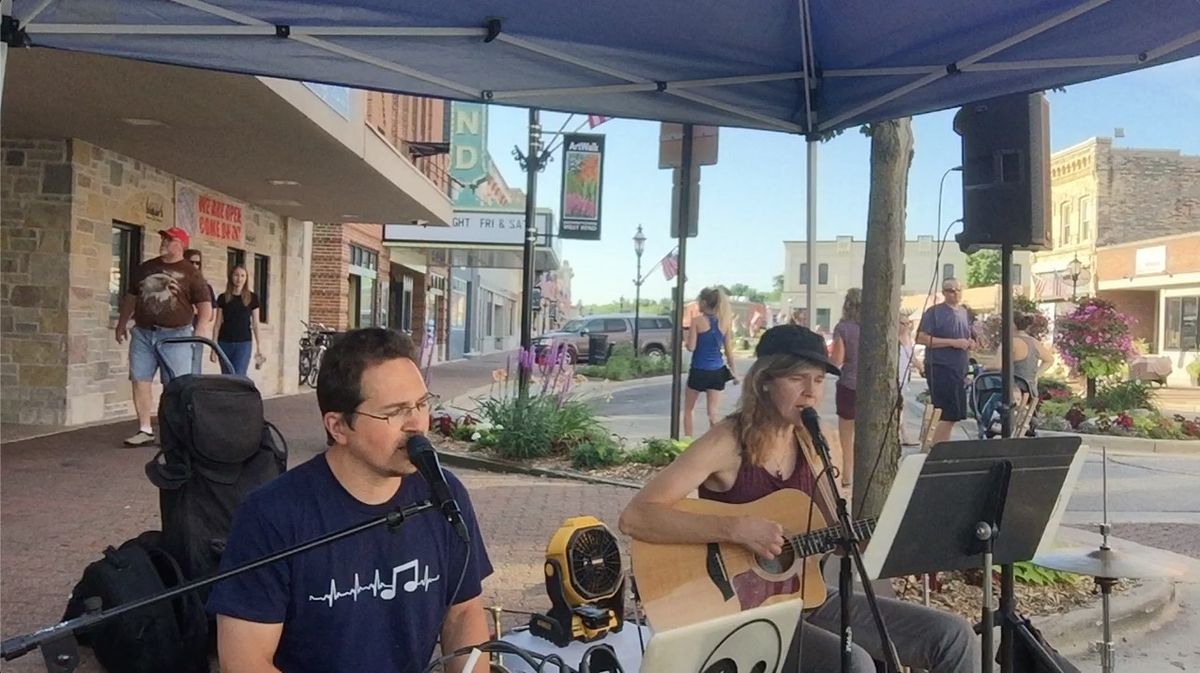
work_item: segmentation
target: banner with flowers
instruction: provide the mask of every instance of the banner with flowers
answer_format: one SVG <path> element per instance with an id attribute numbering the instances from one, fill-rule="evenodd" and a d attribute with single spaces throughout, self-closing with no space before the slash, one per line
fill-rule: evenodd
<path id="1" fill-rule="evenodd" d="M 600 240 L 601 204 L 604 136 L 596 134 L 565 134 L 563 143 L 562 214 L 559 234 L 561 238 L 592 240 Z"/>

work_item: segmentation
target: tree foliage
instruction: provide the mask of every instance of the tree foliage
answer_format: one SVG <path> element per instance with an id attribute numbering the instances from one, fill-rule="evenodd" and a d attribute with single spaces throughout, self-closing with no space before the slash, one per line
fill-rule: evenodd
<path id="1" fill-rule="evenodd" d="M 967 256 L 967 287 L 981 287 L 994 285 L 1001 282 L 1001 259 L 1000 252 L 996 250 L 981 250 Z"/>

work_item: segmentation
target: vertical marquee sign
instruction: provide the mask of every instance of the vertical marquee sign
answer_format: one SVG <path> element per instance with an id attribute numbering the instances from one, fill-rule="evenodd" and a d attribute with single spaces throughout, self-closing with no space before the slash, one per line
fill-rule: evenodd
<path id="1" fill-rule="evenodd" d="M 565 134 L 563 142 L 562 213 L 559 236 L 567 239 L 600 240 L 601 203 L 604 141 L 604 136 L 596 134 Z"/>

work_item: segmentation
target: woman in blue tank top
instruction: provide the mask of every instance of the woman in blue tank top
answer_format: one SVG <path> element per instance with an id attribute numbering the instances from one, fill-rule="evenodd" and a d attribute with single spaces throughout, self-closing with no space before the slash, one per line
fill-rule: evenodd
<path id="1" fill-rule="evenodd" d="M 701 291 L 698 298 L 700 313 L 692 318 L 690 327 L 687 331 L 685 346 L 693 353 L 685 391 L 684 434 L 688 437 L 694 437 L 694 411 L 700 394 L 705 393 L 707 413 L 711 427 L 718 422 L 718 410 L 721 392 L 729 380 L 738 383 L 734 372 L 733 345 L 731 332 L 732 310 L 725 292 L 716 286 Z"/>

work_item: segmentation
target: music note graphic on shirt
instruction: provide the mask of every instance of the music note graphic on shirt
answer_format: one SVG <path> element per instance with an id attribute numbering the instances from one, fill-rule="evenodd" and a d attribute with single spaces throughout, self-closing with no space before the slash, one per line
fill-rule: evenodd
<path id="1" fill-rule="evenodd" d="M 336 579 L 330 578 L 328 591 L 322 595 L 308 595 L 311 602 L 325 602 L 330 608 L 341 598 L 349 597 L 356 603 L 360 593 L 367 592 L 382 600 L 394 600 L 400 587 L 406 593 L 413 593 L 420 589 L 428 592 L 429 586 L 440 579 L 440 575 L 430 577 L 430 569 L 428 565 L 424 565 L 423 572 L 418 558 L 392 568 L 391 583 L 384 582 L 378 569 L 374 571 L 373 581 L 365 586 L 359 583 L 359 573 L 354 573 L 353 582 L 346 591 L 339 591 Z M 411 570 L 411 578 L 405 580 L 401 587 L 400 576 L 409 572 Z"/>

